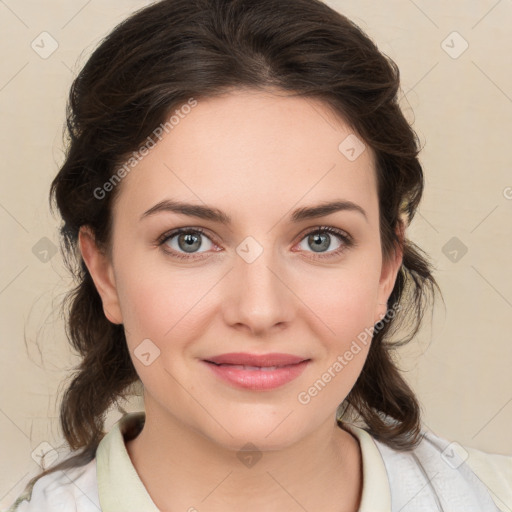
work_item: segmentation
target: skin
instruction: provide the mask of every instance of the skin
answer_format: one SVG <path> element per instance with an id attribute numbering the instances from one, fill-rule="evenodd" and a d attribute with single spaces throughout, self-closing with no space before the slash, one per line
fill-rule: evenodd
<path id="1" fill-rule="evenodd" d="M 201 100 L 122 181 L 113 212 L 113 250 L 111 259 L 98 250 L 88 228 L 80 229 L 80 249 L 103 302 L 105 315 L 111 322 L 124 324 L 132 360 L 144 387 L 146 423 L 138 437 L 126 444 L 132 462 L 155 504 L 162 510 L 255 511 L 357 511 L 362 488 L 361 455 L 356 437 L 335 425 L 335 411 L 357 381 L 369 349 L 368 344 L 305 406 L 298 401 L 297 394 L 310 388 L 363 331 L 382 319 L 402 260 L 399 249 L 390 261 L 382 261 L 379 231 L 379 211 L 373 151 L 368 147 L 352 162 L 337 147 L 353 130 L 319 101 L 240 89 L 218 98 Z M 236 388 L 218 378 L 200 359 L 229 352 L 267 353 L 280 351 L 312 359 L 300 377 L 276 389 L 259 391 Z M 232 217 L 232 226 L 164 211 L 140 220 L 141 214 L 165 198 L 217 207 Z M 339 199 L 350 200 L 364 208 L 367 218 L 355 211 L 344 210 L 294 224 L 287 219 L 293 209 Z M 159 247 L 155 240 L 173 228 L 204 228 L 201 247 L 188 254 L 176 236 Z M 351 235 L 357 244 L 336 255 L 332 253 L 346 242 L 329 233 L 321 252 L 316 252 L 307 235 L 320 226 L 331 226 Z M 250 235 L 264 251 L 249 264 L 235 250 Z M 247 442 L 253 443 L 263 456 L 253 467 L 246 467 L 236 455 Z M 147 338 L 161 351 L 147 367 L 133 352 Z M 173 258 L 165 249 L 192 256 L 190 261 Z"/>

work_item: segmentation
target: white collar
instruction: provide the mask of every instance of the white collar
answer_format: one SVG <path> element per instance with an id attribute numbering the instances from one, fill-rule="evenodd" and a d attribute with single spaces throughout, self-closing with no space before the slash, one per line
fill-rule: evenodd
<path id="1" fill-rule="evenodd" d="M 124 437 L 130 429 L 137 431 L 142 427 L 145 416 L 144 411 L 125 414 L 111 429 L 101 441 L 96 452 L 98 489 L 100 502 L 103 512 L 126 512 L 126 510 L 138 510 L 146 512 L 159 512 L 142 482 L 132 463 L 126 448 Z M 363 479 L 363 489 L 360 507 L 358 512 L 391 512 L 391 499 L 386 469 L 380 453 L 372 437 L 364 429 L 343 422 L 344 427 L 358 439 L 362 455 Z"/>

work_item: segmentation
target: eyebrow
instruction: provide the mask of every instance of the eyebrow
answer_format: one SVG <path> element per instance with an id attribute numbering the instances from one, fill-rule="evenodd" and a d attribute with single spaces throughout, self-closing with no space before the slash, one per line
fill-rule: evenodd
<path id="1" fill-rule="evenodd" d="M 166 199 L 161 201 L 146 211 L 141 215 L 140 220 L 155 214 L 162 212 L 170 212 L 212 221 L 226 225 L 231 225 L 232 221 L 231 217 L 223 211 L 216 208 L 204 205 L 198 205 Z M 290 221 L 294 223 L 325 216 L 340 211 L 351 211 L 358 212 L 363 215 L 368 223 L 368 218 L 364 209 L 356 203 L 346 200 L 338 200 L 330 202 L 325 202 L 314 206 L 302 207 L 294 210 L 290 216 Z"/>

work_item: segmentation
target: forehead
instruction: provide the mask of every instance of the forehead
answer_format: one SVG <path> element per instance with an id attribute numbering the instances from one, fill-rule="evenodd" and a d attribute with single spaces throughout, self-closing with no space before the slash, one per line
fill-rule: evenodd
<path id="1" fill-rule="evenodd" d="M 173 119 L 173 126 L 123 180 L 116 208 L 129 204 L 133 213 L 141 213 L 163 199 L 169 198 L 198 203 L 202 202 L 218 206 L 227 211 L 232 205 L 234 216 L 264 215 L 278 205 L 287 210 L 298 206 L 337 199 L 351 200 L 371 211 L 377 201 L 373 152 L 344 120 L 321 101 L 250 90 L 238 90 L 222 96 L 198 100 L 196 105 L 179 113 Z"/>

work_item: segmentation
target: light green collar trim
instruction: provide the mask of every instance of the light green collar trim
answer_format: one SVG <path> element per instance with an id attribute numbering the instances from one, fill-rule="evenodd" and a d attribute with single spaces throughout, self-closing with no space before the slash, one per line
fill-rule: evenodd
<path id="1" fill-rule="evenodd" d="M 127 413 L 117 422 L 100 442 L 96 452 L 99 501 L 103 512 L 125 512 L 129 510 L 149 512 L 160 512 L 153 502 L 134 467 L 127 451 L 123 435 L 126 431 L 128 424 L 134 424 L 146 416 L 144 412 Z"/>
<path id="2" fill-rule="evenodd" d="M 343 423 L 343 427 L 354 435 L 358 439 L 362 455 L 363 479 L 363 488 L 361 502 L 358 512 L 391 512 L 391 496 L 389 482 L 387 472 L 380 452 L 372 437 L 367 431 L 352 424 Z"/>
<path id="3" fill-rule="evenodd" d="M 116 423 L 100 442 L 96 454 L 99 499 L 103 512 L 126 512 L 126 510 L 137 510 L 147 512 L 159 512 L 143 484 L 131 461 L 125 445 L 124 436 L 129 426 L 131 428 L 145 418 L 145 411 L 127 413 Z M 380 453 L 372 437 L 364 429 L 345 423 L 342 425 L 358 439 L 362 455 L 363 477 L 363 489 L 360 507 L 358 512 L 391 512 L 391 499 L 387 473 Z"/>

